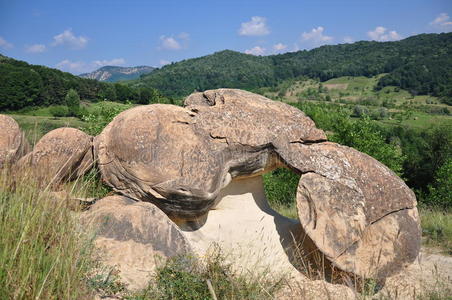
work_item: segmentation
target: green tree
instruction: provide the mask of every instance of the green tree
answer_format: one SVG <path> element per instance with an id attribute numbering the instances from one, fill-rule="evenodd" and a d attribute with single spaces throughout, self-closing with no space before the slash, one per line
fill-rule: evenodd
<path id="1" fill-rule="evenodd" d="M 115 88 L 113 86 L 109 86 L 109 87 L 105 89 L 104 95 L 104 99 L 101 100 L 104 100 L 113 101 L 117 100 L 117 97 Z"/>
<path id="2" fill-rule="evenodd" d="M 141 88 L 139 92 L 139 94 L 140 94 L 138 103 L 141 104 L 149 104 L 153 102 L 154 101 L 152 101 L 154 97 L 153 89 L 143 88 Z"/>
<path id="3" fill-rule="evenodd" d="M 424 201 L 426 204 L 444 209 L 448 209 L 452 208 L 452 158 L 450 158 L 438 169 L 435 175 L 435 182 L 428 186 L 428 195 Z"/>
<path id="4" fill-rule="evenodd" d="M 371 121 L 367 116 L 356 121 L 352 121 L 347 119 L 341 124 L 338 123 L 333 130 L 334 134 L 331 136 L 331 140 L 354 148 L 371 156 L 384 164 L 394 171 L 398 176 L 402 175 L 402 166 L 405 158 L 397 145 L 391 143 L 387 143 L 385 138 L 382 132 L 376 123 Z"/>
<path id="5" fill-rule="evenodd" d="M 65 98 L 65 101 L 68 108 L 68 111 L 69 115 L 76 116 L 78 116 L 80 112 L 80 99 L 79 95 L 76 90 L 72 89 L 70 89 L 67 94 Z"/>

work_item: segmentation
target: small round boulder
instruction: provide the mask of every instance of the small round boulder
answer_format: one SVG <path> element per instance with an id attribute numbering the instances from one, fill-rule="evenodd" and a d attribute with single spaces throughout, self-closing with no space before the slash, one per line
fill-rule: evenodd
<path id="1" fill-rule="evenodd" d="M 14 163 L 16 161 L 26 153 L 29 149 L 29 145 L 23 133 L 20 129 L 16 121 L 12 118 L 8 116 L 0 114 L 0 168 L 6 165 Z"/>
<path id="2" fill-rule="evenodd" d="M 73 128 L 60 128 L 52 131 L 43 136 L 34 147 L 33 151 L 22 158 L 18 163 L 20 168 L 29 169 L 35 175 L 38 180 L 47 182 L 56 183 L 67 180 L 72 180 L 84 174 L 93 164 L 93 154 L 92 137 L 77 129 Z"/>

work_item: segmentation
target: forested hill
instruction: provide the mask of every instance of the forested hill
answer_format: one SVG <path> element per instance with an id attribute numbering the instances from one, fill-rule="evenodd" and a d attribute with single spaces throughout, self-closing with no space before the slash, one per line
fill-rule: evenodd
<path id="1" fill-rule="evenodd" d="M 75 89 L 82 99 L 93 100 L 97 98 L 109 88 L 109 85 L 92 79 L 84 79 L 74 75 L 54 69 L 42 66 L 30 64 L 0 55 L 0 111 L 5 110 L 15 110 L 30 106 L 47 106 L 53 104 L 63 104 L 66 95 L 69 89 Z"/>
<path id="2" fill-rule="evenodd" d="M 437 96 L 452 96 L 452 33 L 443 34 L 423 34 L 410 37 L 400 41 L 389 42 L 362 41 L 351 44 L 332 45 L 324 46 L 308 51 L 301 51 L 277 55 L 265 56 L 254 56 L 227 50 L 199 58 L 190 59 L 168 65 L 138 79 L 134 84 L 140 86 L 150 86 L 158 89 L 168 96 L 186 96 L 195 90 L 202 90 L 223 87 L 231 87 L 252 90 L 256 88 L 275 85 L 284 80 L 304 76 L 320 79 L 322 81 L 341 76 L 371 76 L 383 73 L 389 73 L 380 79 L 378 86 L 395 85 L 408 90 L 415 94 L 431 94 Z"/>

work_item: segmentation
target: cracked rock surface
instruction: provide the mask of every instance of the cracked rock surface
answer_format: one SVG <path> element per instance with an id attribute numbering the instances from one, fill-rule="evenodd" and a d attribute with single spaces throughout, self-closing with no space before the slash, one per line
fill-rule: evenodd
<path id="1" fill-rule="evenodd" d="M 343 270 L 368 277 L 384 278 L 398 271 L 416 258 L 420 248 L 420 224 L 414 194 L 399 177 L 388 168 L 373 158 L 352 148 L 328 142 L 309 145 L 291 144 L 288 152 L 281 152 L 282 159 L 291 167 L 303 174 L 300 179 L 297 192 L 297 203 L 299 218 L 303 228 L 319 249 L 337 267 Z"/>

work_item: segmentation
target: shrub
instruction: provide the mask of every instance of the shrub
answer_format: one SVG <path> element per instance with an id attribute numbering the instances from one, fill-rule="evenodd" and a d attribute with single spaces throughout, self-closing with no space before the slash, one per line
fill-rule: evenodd
<path id="1" fill-rule="evenodd" d="M 369 111 L 367 107 L 359 105 L 356 105 L 353 110 L 353 116 L 358 117 L 362 117 L 364 116 L 369 115 Z"/>
<path id="2" fill-rule="evenodd" d="M 112 121 L 115 116 L 124 111 L 132 107 L 131 103 L 125 104 L 114 104 L 103 102 L 100 103 L 100 108 L 96 111 L 92 113 L 84 115 L 82 118 L 83 121 L 88 122 L 84 129 L 84 131 L 93 136 L 98 135 L 104 129 L 106 125 Z"/>
<path id="3" fill-rule="evenodd" d="M 80 104 L 80 98 L 76 90 L 72 89 L 70 89 L 67 94 L 65 98 L 65 101 L 68 108 L 69 115 L 72 116 L 79 116 Z"/>
<path id="4" fill-rule="evenodd" d="M 436 171 L 434 183 L 428 186 L 428 196 L 424 200 L 425 204 L 442 209 L 452 209 L 452 158 L 450 158 Z"/>
<path id="5" fill-rule="evenodd" d="M 64 117 L 68 116 L 68 108 L 65 106 L 60 105 L 58 106 L 51 106 L 49 109 L 50 114 L 55 117 Z"/>
<path id="6" fill-rule="evenodd" d="M 284 168 L 280 168 L 263 175 L 265 191 L 267 198 L 272 206 L 285 206 L 287 207 L 293 205 L 295 201 L 297 187 L 299 182 L 300 176 L 296 174 L 292 171 Z"/>

